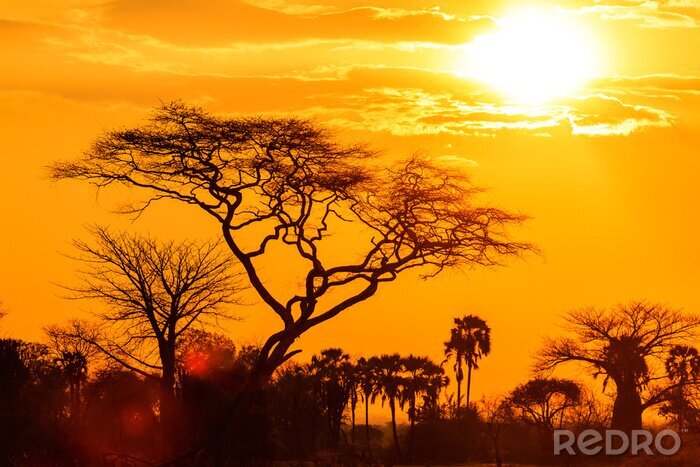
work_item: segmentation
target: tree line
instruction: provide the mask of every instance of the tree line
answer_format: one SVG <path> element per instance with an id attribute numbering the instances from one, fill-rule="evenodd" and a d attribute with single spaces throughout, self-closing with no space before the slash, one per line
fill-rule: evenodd
<path id="1" fill-rule="evenodd" d="M 629 324 L 653 326 L 657 331 L 636 342 L 635 350 L 650 349 L 640 361 L 620 360 L 617 337 L 597 350 L 608 358 L 604 372 L 590 363 L 590 375 L 604 377 L 603 396 L 584 382 L 543 374 L 546 367 L 557 364 L 549 339 L 536 354 L 532 378 L 506 393 L 468 402 L 470 389 L 462 398 L 462 366 L 475 368 L 491 347 L 490 328 L 482 318 L 472 315 L 456 318 L 444 347 L 445 360 L 441 363 L 424 356 L 391 354 L 355 358 L 338 348 L 325 349 L 305 363 L 290 361 L 277 370 L 270 384 L 257 394 L 241 424 L 229 425 L 227 412 L 253 369 L 260 347 L 238 346 L 224 335 L 194 327 L 183 332 L 176 346 L 174 392 L 165 394 L 158 370 L 145 376 L 83 338 L 76 330 L 88 324 L 75 321 L 63 326 L 47 326 L 45 343 L 30 343 L 9 339 L 0 340 L 0 412 L 4 461 L 12 465 L 36 465 L 49 460 L 55 465 L 150 465 L 169 455 L 169 446 L 198 448 L 216 437 L 215 462 L 222 464 L 257 461 L 292 460 L 338 463 L 450 462 L 475 461 L 555 463 L 551 453 L 552 431 L 564 428 L 577 432 L 618 427 L 620 393 L 613 375 L 638 372 L 636 391 L 644 410 L 651 407 L 686 437 L 700 431 L 700 358 L 697 349 L 678 340 L 663 348 L 652 348 L 663 316 L 679 318 L 669 309 L 650 304 L 634 303 L 600 312 L 599 318 L 629 317 Z M 370 415 L 380 405 L 389 409 L 389 425 L 370 423 Z M 589 342 L 582 328 L 579 334 L 560 338 L 578 346 Z M 590 317 L 591 310 L 573 311 L 568 319 Z M 587 333 L 599 330 L 597 326 L 587 328 Z M 400 421 L 403 412 L 407 422 Z"/>

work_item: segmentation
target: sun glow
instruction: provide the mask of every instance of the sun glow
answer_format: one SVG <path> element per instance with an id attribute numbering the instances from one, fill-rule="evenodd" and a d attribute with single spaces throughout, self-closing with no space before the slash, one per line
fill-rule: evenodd
<path id="1" fill-rule="evenodd" d="M 466 47 L 467 55 L 462 73 L 477 79 L 496 89 L 513 100 L 524 103 L 539 103 L 570 94 L 581 84 L 599 72 L 599 56 L 594 38 L 580 23 L 581 19 L 554 11 L 533 9 L 519 11 L 497 20 L 497 31 L 479 37 Z"/>

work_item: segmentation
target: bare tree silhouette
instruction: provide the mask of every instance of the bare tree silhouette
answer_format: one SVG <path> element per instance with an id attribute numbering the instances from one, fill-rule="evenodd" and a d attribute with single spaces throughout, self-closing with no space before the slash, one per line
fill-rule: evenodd
<path id="1" fill-rule="evenodd" d="M 501 440 L 504 429 L 507 423 L 513 420 L 513 412 L 508 398 L 504 397 L 491 397 L 493 398 L 483 399 L 480 404 L 482 418 L 486 426 L 487 432 L 492 444 L 497 467 L 501 467 L 503 463 Z"/>
<path id="2" fill-rule="evenodd" d="M 639 302 L 634 302 L 626 305 L 620 305 L 608 310 L 588 308 L 567 313 L 565 327 L 573 336 L 546 340 L 538 355 L 536 366 L 538 370 L 547 372 L 562 364 L 569 362 L 578 362 L 588 367 L 594 376 L 604 375 L 604 387 L 610 380 L 615 384 L 616 394 L 611 424 L 613 428 L 628 431 L 641 428 L 643 411 L 667 400 L 680 383 L 662 386 L 652 384 L 667 377 L 659 372 L 663 365 L 663 358 L 673 345 L 691 339 L 700 323 L 700 317 L 685 314 L 664 306 Z"/>
<path id="3" fill-rule="evenodd" d="M 472 371 L 478 369 L 478 363 L 481 358 L 488 355 L 491 349 L 490 328 L 484 320 L 474 315 L 468 315 L 461 318 L 454 318 L 454 325 L 451 331 L 450 339 L 444 343 L 445 360 L 454 359 L 454 369 L 456 377 L 457 386 L 456 417 L 459 418 L 459 412 L 461 401 L 461 384 L 464 377 L 462 367 L 467 366 L 466 408 L 469 409 Z"/>
<path id="4" fill-rule="evenodd" d="M 578 432 L 591 428 L 603 431 L 610 426 L 612 410 L 612 402 L 605 398 L 598 397 L 595 389 L 579 384 L 580 391 L 580 395 L 578 403 L 572 407 L 566 410 L 565 417 L 563 423 L 570 429 Z"/>
<path id="5" fill-rule="evenodd" d="M 108 308 L 96 314 L 104 326 L 100 329 L 90 329 L 75 325 L 67 335 L 84 340 L 121 365 L 145 377 L 157 380 L 160 386 L 160 411 L 166 451 L 176 431 L 175 387 L 177 370 L 176 355 L 179 339 L 192 327 L 231 317 L 228 305 L 240 304 L 238 294 L 243 288 L 236 275 L 230 269 L 230 259 L 219 251 L 217 243 L 173 242 L 161 243 L 151 238 L 112 232 L 96 226 L 92 231 L 95 242 L 74 241 L 79 254 L 76 258 L 86 266 L 79 272 L 80 280 L 78 285 L 67 287 L 73 299 L 94 299 L 106 304 Z"/>
<path id="6" fill-rule="evenodd" d="M 530 245 L 508 240 L 505 228 L 523 221 L 523 216 L 476 204 L 475 197 L 482 191 L 457 171 L 439 168 L 426 160 L 415 157 L 382 171 L 373 162 L 374 153 L 361 145 L 340 145 L 328 131 L 309 121 L 297 119 L 240 118 L 230 119 L 215 117 L 198 108 L 176 102 L 159 107 L 149 124 L 141 127 L 108 132 L 96 140 L 84 158 L 71 162 L 57 162 L 50 168 L 53 179 L 82 179 L 101 187 L 118 184 L 139 188 L 149 197 L 144 203 L 131 208 L 130 212 L 139 213 L 160 199 L 172 199 L 201 208 L 220 224 L 226 244 L 244 268 L 254 289 L 280 320 L 281 329 L 269 336 L 261 349 L 258 362 L 251 373 L 250 388 L 259 387 L 269 380 L 273 371 L 299 351 L 289 349 L 300 335 L 375 294 L 381 283 L 395 280 L 398 274 L 412 268 L 422 268 L 424 277 L 433 276 L 448 267 L 494 266 L 504 258 L 531 249 Z M 270 247 L 276 243 L 294 252 L 306 265 L 296 278 L 302 286 L 285 297 L 271 289 L 258 260 L 279 254 L 284 249 Z M 359 232 L 352 250 L 361 252 L 358 260 L 332 266 L 324 246 L 333 226 L 348 224 Z"/>

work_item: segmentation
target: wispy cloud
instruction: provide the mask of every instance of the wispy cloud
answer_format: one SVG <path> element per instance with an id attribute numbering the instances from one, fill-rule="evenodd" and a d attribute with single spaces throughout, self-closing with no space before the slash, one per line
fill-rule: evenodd
<path id="1" fill-rule="evenodd" d="M 316 95 L 313 100 L 318 103 L 323 102 L 323 106 L 317 105 L 304 112 L 310 115 L 322 115 L 324 120 L 345 128 L 368 132 L 386 132 L 397 136 L 420 135 L 457 135 L 487 137 L 514 132 L 542 136 L 565 132 L 575 135 L 597 136 L 606 135 L 626 135 L 651 127 L 670 127 L 675 119 L 670 113 L 652 107 L 626 103 L 615 97 L 599 94 L 575 98 L 563 99 L 549 105 L 534 106 L 502 103 L 498 97 L 484 92 L 474 83 L 463 80 L 461 90 L 453 92 L 408 88 L 401 89 L 392 87 L 367 88 L 350 95 Z M 471 86 L 472 92 L 464 91 Z"/>
<path id="2" fill-rule="evenodd" d="M 409 9 L 368 6 L 336 11 L 328 11 L 313 15 L 291 14 L 289 8 L 270 9 L 239 0 L 217 0 L 207 3 L 206 9 L 197 0 L 152 0 L 148 2 L 137 0 L 115 0 L 106 6 L 102 15 L 102 26 L 153 37 L 171 43 L 183 45 L 226 45 L 234 42 L 247 41 L 272 42 L 308 39 L 352 39 L 382 42 L 408 41 L 446 43 L 463 43 L 493 26 L 492 20 L 483 16 L 465 18 L 447 14 L 433 9 Z"/>
<path id="3" fill-rule="evenodd" d="M 654 75 L 630 76 L 617 76 L 600 78 L 590 84 L 591 87 L 605 89 L 621 90 L 626 92 L 633 91 L 639 93 L 648 93 L 655 94 L 660 93 L 683 94 L 700 94 L 700 76 L 686 76 L 674 74 L 652 74 Z"/>
<path id="4" fill-rule="evenodd" d="M 670 127 L 673 123 L 674 117 L 668 113 L 661 110 L 646 106 L 627 104 L 614 97 L 599 94 L 569 100 L 567 104 L 568 108 L 567 115 L 571 123 L 573 134 L 594 136 L 609 135 L 628 135 L 634 132 L 647 127 Z"/>
<path id="5" fill-rule="evenodd" d="M 98 25 L 74 24 L 59 26 L 43 22 L 0 20 L 0 49 L 4 54 L 4 72 L 0 77 L 0 89 L 48 93 L 86 102 L 123 102 L 148 107 L 160 100 L 180 98 L 198 102 L 211 102 L 219 111 L 267 113 L 284 112 L 317 117 L 339 127 L 398 135 L 440 135 L 491 136 L 511 132 L 533 135 L 564 133 L 579 135 L 626 135 L 652 127 L 669 127 L 677 121 L 673 111 L 666 108 L 667 95 L 679 99 L 700 94 L 700 78 L 675 74 L 605 77 L 592 81 L 582 95 L 536 107 L 512 104 L 481 83 L 440 71 L 439 54 L 451 52 L 451 45 L 432 42 L 379 42 L 362 39 L 306 38 L 236 42 L 224 45 L 177 43 L 138 32 L 108 27 L 109 20 Z M 362 8 L 363 21 L 392 21 L 428 16 L 439 22 L 454 20 L 440 11 Z M 129 4 L 136 13 L 147 7 L 124 0 L 117 0 L 112 6 Z M 353 8 L 331 13 L 313 12 L 313 18 L 345 14 Z"/>
<path id="6" fill-rule="evenodd" d="M 596 0 L 584 2 L 575 2 L 583 5 L 571 10 L 580 14 L 589 14 L 598 16 L 605 20 L 628 21 L 645 28 L 694 28 L 700 26 L 700 2 L 693 0 Z"/>

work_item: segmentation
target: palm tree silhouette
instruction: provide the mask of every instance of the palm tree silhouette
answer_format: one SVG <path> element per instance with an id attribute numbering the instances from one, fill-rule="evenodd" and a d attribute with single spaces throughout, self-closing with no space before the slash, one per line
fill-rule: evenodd
<path id="1" fill-rule="evenodd" d="M 417 400 L 419 396 L 428 399 L 437 399 L 440 390 L 447 382 L 443 368 L 428 358 L 411 355 L 402 359 L 403 374 L 400 396 L 400 405 L 403 410 L 404 405 L 408 404 L 408 415 L 410 423 L 408 460 L 412 462 L 413 454 L 413 439 L 415 424 L 417 416 Z"/>
<path id="2" fill-rule="evenodd" d="M 377 357 L 373 357 L 368 360 L 361 356 L 355 364 L 356 371 L 357 389 L 359 389 L 361 395 L 365 406 L 365 430 L 366 446 L 368 458 L 371 458 L 370 429 L 369 428 L 369 406 L 374 396 L 377 385 L 376 368 L 378 360 Z"/>
<path id="3" fill-rule="evenodd" d="M 484 320 L 474 315 L 468 315 L 461 318 L 454 318 L 454 326 L 451 330 L 450 339 L 444 343 L 445 362 L 454 358 L 454 368 L 457 385 L 456 418 L 459 418 L 459 410 L 461 402 L 461 383 L 464 377 L 463 370 L 463 365 L 467 366 L 466 406 L 468 409 L 470 402 L 471 376 L 472 370 L 478 369 L 478 360 L 489 354 L 491 349 L 490 328 Z"/>
<path id="4" fill-rule="evenodd" d="M 670 379 L 678 384 L 678 429 L 682 432 L 684 425 L 684 419 L 686 402 L 685 391 L 685 386 L 691 381 L 697 380 L 700 375 L 700 356 L 696 348 L 684 345 L 676 345 L 671 348 L 668 357 L 665 362 L 665 365 L 669 379 Z"/>
<path id="5" fill-rule="evenodd" d="M 64 351 L 55 361 L 63 370 L 69 385 L 70 404 L 71 418 L 76 421 L 79 416 L 81 400 L 81 387 L 87 379 L 88 369 L 88 360 L 86 355 L 77 351 Z"/>
<path id="6" fill-rule="evenodd" d="M 351 385 L 349 378 L 351 365 L 350 356 L 341 349 L 337 348 L 329 348 L 321 351 L 319 355 L 314 355 L 309 365 L 309 369 L 316 381 L 318 394 L 324 405 L 330 436 L 330 443 L 333 448 L 337 447 L 340 438 L 343 414 L 350 399 Z"/>
<path id="7" fill-rule="evenodd" d="M 400 461 L 402 456 L 398 438 L 396 420 L 396 403 L 399 399 L 401 392 L 403 380 L 402 379 L 402 359 L 400 355 L 395 353 L 390 355 L 386 354 L 374 358 L 374 365 L 376 372 L 376 384 L 373 396 L 373 400 L 380 395 L 382 404 L 387 401 L 391 412 L 392 432 L 397 456 Z"/>

